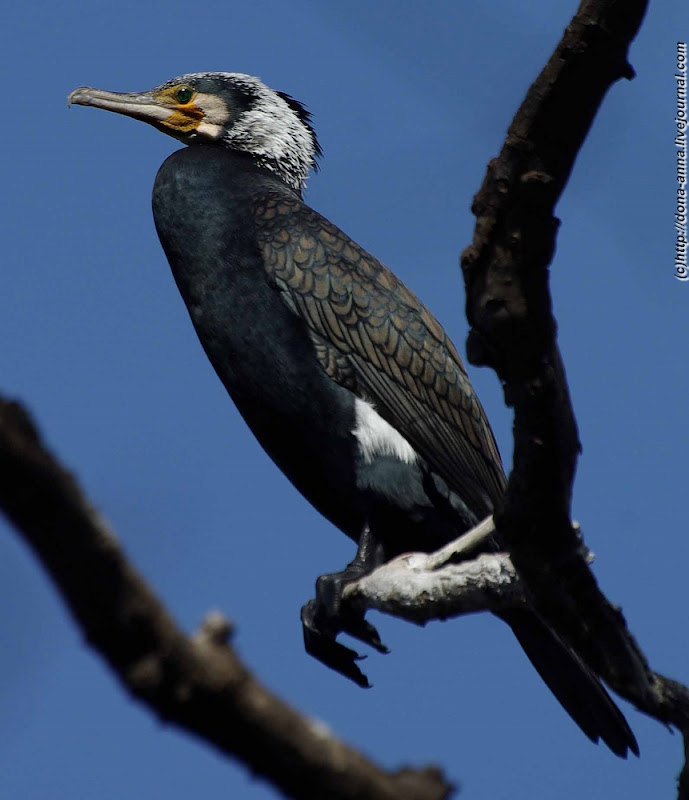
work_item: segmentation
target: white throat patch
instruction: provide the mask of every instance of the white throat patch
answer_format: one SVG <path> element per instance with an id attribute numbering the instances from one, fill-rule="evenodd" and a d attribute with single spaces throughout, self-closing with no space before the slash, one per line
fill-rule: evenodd
<path id="1" fill-rule="evenodd" d="M 414 463 L 417 458 L 416 452 L 406 439 L 385 420 L 379 415 L 372 404 L 359 398 L 355 398 L 355 414 L 356 424 L 352 434 L 357 438 L 361 454 L 366 463 L 371 463 L 378 455 L 395 457 L 406 463 Z"/>
<path id="2" fill-rule="evenodd" d="M 198 92 L 195 98 L 195 103 L 204 113 L 204 117 L 197 129 L 197 133 L 206 136 L 211 139 L 218 139 L 229 116 L 229 112 L 224 102 L 219 98 L 211 94 Z"/>

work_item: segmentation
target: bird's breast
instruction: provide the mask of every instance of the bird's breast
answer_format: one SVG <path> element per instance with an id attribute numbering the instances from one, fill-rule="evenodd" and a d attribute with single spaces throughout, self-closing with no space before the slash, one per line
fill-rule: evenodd
<path id="1" fill-rule="evenodd" d="M 154 190 L 153 209 L 158 235 L 200 341 L 216 372 L 260 443 L 291 481 L 327 518 L 354 537 L 360 533 L 361 517 L 354 502 L 357 452 L 355 399 L 351 392 L 331 380 L 320 366 L 304 320 L 286 305 L 279 292 L 270 284 L 252 224 L 250 184 L 240 175 L 234 183 L 231 171 L 209 169 L 209 163 L 174 158 L 161 168 Z"/>

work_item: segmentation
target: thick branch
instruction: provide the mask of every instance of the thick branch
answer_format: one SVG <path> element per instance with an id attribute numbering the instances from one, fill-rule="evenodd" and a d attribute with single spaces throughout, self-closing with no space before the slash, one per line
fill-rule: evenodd
<path id="1" fill-rule="evenodd" d="M 523 605 L 528 601 L 524 587 L 507 553 L 483 554 L 474 560 L 464 559 L 496 530 L 491 516 L 476 527 L 434 553 L 408 553 L 393 559 L 344 589 L 344 598 L 360 609 L 375 609 L 422 625 L 433 619 L 442 619 L 480 611 L 498 612 L 507 608 Z"/>
<path id="2" fill-rule="evenodd" d="M 434 619 L 445 619 L 479 611 L 502 612 L 511 607 L 523 607 L 528 601 L 529 593 L 506 553 L 484 554 L 473 560 L 456 560 L 464 557 L 494 531 L 490 516 L 481 525 L 433 554 L 411 553 L 397 557 L 346 588 L 345 597 L 358 609 L 373 609 L 423 625 Z M 685 750 L 689 750 L 689 688 L 658 673 L 649 671 L 648 687 L 605 679 L 614 691 L 663 724 L 672 724 L 684 734 Z M 689 774 L 685 765 L 680 781 L 679 799 L 687 797 Z M 578 536 L 581 553 L 589 553 Z M 633 647 L 638 649 L 633 639 L 627 634 Z"/>
<path id="3" fill-rule="evenodd" d="M 243 761 L 254 772 L 267 778 L 287 796 L 305 799 L 440 800 L 449 796 L 451 789 L 436 768 L 388 773 L 357 752 L 341 743 L 317 721 L 307 719 L 265 689 L 239 660 L 227 642 L 230 625 L 212 617 L 194 639 L 186 637 L 130 564 L 104 522 L 85 499 L 73 478 L 42 445 L 38 433 L 20 405 L 0 400 L 0 506 L 44 564 L 90 643 L 105 658 L 127 689 L 164 719 L 174 723 Z"/>
<path id="4" fill-rule="evenodd" d="M 472 244 L 461 257 L 467 293 L 467 318 L 472 327 L 466 348 L 472 363 L 492 365 L 503 384 L 507 403 L 515 408 L 513 468 L 502 506 L 495 514 L 498 531 L 538 610 L 612 688 L 648 714 L 681 730 L 689 751 L 689 706 L 686 688 L 651 671 L 618 608 L 610 604 L 600 590 L 586 562 L 570 520 L 571 491 L 580 447 L 577 428 L 556 336 L 548 283 L 548 266 L 553 256 L 558 223 L 553 210 L 567 181 L 577 155 L 608 88 L 621 77 L 634 77 L 626 55 L 645 13 L 647 0 L 584 0 L 545 68 L 534 82 L 513 121 L 499 157 L 491 162 L 473 207 L 477 220 Z M 686 762 L 680 781 L 680 798 L 689 798 L 689 772 Z"/>
<path id="5" fill-rule="evenodd" d="M 513 468 L 502 507 L 495 514 L 499 534 L 529 590 L 536 607 L 561 635 L 566 637 L 596 672 L 620 693 L 637 697 L 637 706 L 650 708 L 655 684 L 641 651 L 628 633 L 623 615 L 603 597 L 581 551 L 570 521 L 571 492 L 579 449 L 578 433 L 556 337 L 556 324 L 552 315 L 547 268 L 554 252 L 558 222 L 552 211 L 566 183 L 579 150 L 608 88 L 619 78 L 634 75 L 627 61 L 627 50 L 640 25 L 647 5 L 646 0 L 584 0 L 548 63 L 530 89 L 511 125 L 500 156 L 492 161 L 472 207 L 477 218 L 473 243 L 464 253 L 462 261 L 467 291 L 467 316 L 472 327 L 467 347 L 472 362 L 492 365 L 503 383 L 507 402 L 515 408 L 515 444 Z"/>
<path id="6" fill-rule="evenodd" d="M 432 620 L 442 620 L 471 613 L 486 611 L 496 613 L 527 603 L 524 588 L 507 554 L 482 554 L 476 559 L 458 564 L 450 564 L 438 569 L 429 569 L 427 555 L 423 553 L 410 553 L 398 557 L 378 568 L 371 574 L 348 586 L 344 595 L 359 607 L 377 610 L 422 625 Z"/>

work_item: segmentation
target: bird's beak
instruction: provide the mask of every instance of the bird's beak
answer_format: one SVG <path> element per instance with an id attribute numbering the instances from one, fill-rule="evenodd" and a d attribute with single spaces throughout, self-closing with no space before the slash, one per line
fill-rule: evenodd
<path id="1" fill-rule="evenodd" d="M 123 93 L 111 92 L 88 87 L 80 87 L 71 92 L 68 98 L 68 106 L 74 104 L 96 107 L 122 114 L 153 124 L 161 124 L 170 119 L 177 109 L 170 101 L 154 96 L 151 92 L 137 93 Z"/>

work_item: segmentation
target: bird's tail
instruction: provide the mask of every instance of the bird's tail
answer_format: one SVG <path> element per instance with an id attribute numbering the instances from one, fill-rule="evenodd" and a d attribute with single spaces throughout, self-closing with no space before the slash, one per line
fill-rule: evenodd
<path id="1" fill-rule="evenodd" d="M 639 752 L 637 741 L 625 718 L 596 676 L 568 644 L 553 631 L 537 614 L 527 610 L 511 610 L 501 616 L 510 626 L 523 649 L 533 665 L 559 702 L 589 739 L 596 743 L 602 739 L 612 752 L 626 759 L 628 749 L 638 756 Z"/>

